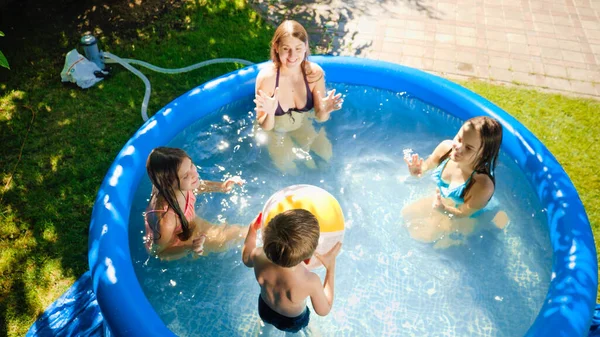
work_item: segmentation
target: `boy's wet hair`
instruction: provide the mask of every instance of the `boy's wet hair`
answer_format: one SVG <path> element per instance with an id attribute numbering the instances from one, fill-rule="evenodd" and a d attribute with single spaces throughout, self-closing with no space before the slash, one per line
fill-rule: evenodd
<path id="1" fill-rule="evenodd" d="M 282 267 L 292 267 L 311 257 L 316 249 L 320 235 L 320 229 L 318 221 L 312 213 L 303 209 L 294 209 L 280 213 L 271 220 L 264 230 L 263 237 L 263 249 L 267 257 L 274 263 Z"/>

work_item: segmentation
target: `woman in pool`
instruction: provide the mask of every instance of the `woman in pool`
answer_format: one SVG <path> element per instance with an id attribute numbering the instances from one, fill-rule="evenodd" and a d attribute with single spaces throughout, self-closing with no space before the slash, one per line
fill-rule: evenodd
<path id="1" fill-rule="evenodd" d="M 268 150 L 276 166 L 283 172 L 296 172 L 294 160 L 296 153 L 306 153 L 312 151 L 328 162 L 332 155 L 332 146 L 322 127 L 317 133 L 310 119 L 315 119 L 320 123 L 328 120 L 332 111 L 340 109 L 344 100 L 333 89 L 326 94 L 324 72 L 320 66 L 308 60 L 309 50 L 307 31 L 297 22 L 292 20 L 286 20 L 276 29 L 271 44 L 271 59 L 273 63 L 260 71 L 256 80 L 256 109 L 258 123 L 262 129 L 268 132 Z M 310 156 L 306 156 L 305 164 L 309 167 L 316 167 Z M 294 144 L 303 151 L 294 150 Z M 314 107 L 314 113 L 308 114 Z"/>
<path id="2" fill-rule="evenodd" d="M 152 194 L 145 215 L 146 236 L 144 238 L 148 252 L 163 259 L 170 260 L 181 258 L 191 253 L 195 256 L 201 255 L 206 251 L 221 251 L 227 249 L 227 243 L 233 241 L 240 241 L 245 237 L 243 227 L 228 225 L 214 225 L 196 216 L 194 206 L 196 198 L 193 191 L 200 193 L 217 192 L 230 192 L 236 184 L 242 186 L 243 180 L 237 176 L 228 179 L 224 182 L 205 181 L 200 178 L 194 164 L 186 152 L 178 148 L 158 147 L 153 150 L 147 160 L 146 166 L 149 177 L 152 183 Z"/>
<path id="3" fill-rule="evenodd" d="M 429 243 L 435 241 L 438 248 L 461 242 L 451 237 L 452 232 L 467 235 L 473 232 L 475 223 L 474 217 L 488 204 L 495 190 L 495 168 L 502 139 L 502 126 L 495 119 L 487 117 L 476 117 L 466 121 L 462 126 L 453 140 L 446 140 L 440 143 L 425 161 L 415 153 L 410 160 L 405 159 L 411 175 L 419 177 L 428 170 L 434 170 L 432 175 L 437 185 L 435 196 L 422 199 L 404 208 L 402 214 L 412 238 Z M 504 212 L 498 212 L 493 221 L 497 227 L 503 228 L 509 219 Z"/>

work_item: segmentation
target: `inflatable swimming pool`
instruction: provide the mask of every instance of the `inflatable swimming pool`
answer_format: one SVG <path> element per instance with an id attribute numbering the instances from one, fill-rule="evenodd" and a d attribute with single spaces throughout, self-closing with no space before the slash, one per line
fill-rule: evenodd
<path id="1" fill-rule="evenodd" d="M 532 185 L 546 211 L 553 252 L 553 261 L 550 287 L 539 315 L 525 336 L 586 336 L 595 304 L 597 284 L 597 262 L 594 242 L 588 219 L 575 189 L 565 172 L 552 155 L 530 132 L 511 116 L 483 98 L 447 80 L 413 69 L 389 63 L 364 59 L 341 57 L 312 57 L 326 72 L 328 82 L 367 86 L 398 92 L 406 92 L 463 120 L 480 115 L 492 116 L 500 121 L 504 128 L 503 152 L 515 161 Z M 177 98 L 145 123 L 123 148 L 108 172 L 99 190 L 90 224 L 89 263 L 93 278 L 93 286 L 108 329 L 116 336 L 172 336 L 173 334 L 162 322 L 143 293 L 132 267 L 128 236 L 130 212 L 133 196 L 145 172 L 145 159 L 154 147 L 166 144 L 185 128 L 203 116 L 227 104 L 253 94 L 255 78 L 262 64 L 242 69 L 206 83 Z M 195 105 L 195 114 L 187 113 L 186 108 Z M 201 108 L 196 107 L 202 101 Z"/>

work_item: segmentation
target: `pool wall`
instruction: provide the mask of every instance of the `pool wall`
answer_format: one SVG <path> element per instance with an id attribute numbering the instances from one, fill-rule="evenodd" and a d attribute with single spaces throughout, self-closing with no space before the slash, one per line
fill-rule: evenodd
<path id="1" fill-rule="evenodd" d="M 555 158 L 535 136 L 511 116 L 490 102 L 462 87 L 442 78 L 414 69 L 390 63 L 359 58 L 315 56 L 310 59 L 322 66 L 326 73 L 326 81 L 367 86 L 398 92 L 406 92 L 463 120 L 476 116 L 486 115 L 498 119 L 504 127 L 502 150 L 514 159 L 534 187 L 542 205 L 546 208 L 553 254 L 551 283 L 541 311 L 525 336 L 587 336 L 595 304 L 597 287 L 597 263 L 595 245 L 588 218 L 573 184 Z M 107 327 L 116 336 L 175 336 L 163 323 L 146 298 L 135 275 L 130 255 L 128 225 L 131 205 L 140 180 L 145 176 L 145 160 L 153 148 L 166 145 L 181 131 L 205 115 L 225 105 L 253 94 L 256 75 L 265 62 L 223 76 L 199 86 L 171 102 L 146 122 L 125 145 L 111 166 L 98 192 L 90 223 L 88 260 L 93 279 L 93 287 Z"/>

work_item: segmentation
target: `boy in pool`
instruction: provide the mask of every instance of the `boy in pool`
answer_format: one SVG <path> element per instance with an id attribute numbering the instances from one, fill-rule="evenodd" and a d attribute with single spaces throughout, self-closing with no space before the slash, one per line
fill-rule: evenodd
<path id="1" fill-rule="evenodd" d="M 261 213 L 249 227 L 242 253 L 242 260 L 247 267 L 254 268 L 255 276 L 261 288 L 261 292 L 258 299 L 258 307 L 259 315 L 263 321 L 283 331 L 290 332 L 297 332 L 307 327 L 309 322 L 310 311 L 306 304 L 306 298 L 310 297 L 315 312 L 321 316 L 327 315 L 332 308 L 334 296 L 334 278 L 336 257 L 341 249 L 340 241 L 327 254 L 321 255 L 315 252 L 320 234 L 320 229 L 317 218 L 308 211 L 301 209 L 293 209 L 281 213 L 274 217 L 263 230 L 263 247 L 256 247 L 256 233 L 260 227 L 262 214 Z M 303 262 L 314 255 L 323 265 L 326 269 L 326 275 L 323 285 L 318 275 L 309 271 Z"/>
<path id="2" fill-rule="evenodd" d="M 181 149 L 166 147 L 158 147 L 153 149 L 147 160 L 146 167 L 152 186 L 152 194 L 144 216 L 146 232 L 144 240 L 147 251 L 151 254 L 165 260 L 174 260 L 187 256 L 190 252 L 196 257 L 208 252 L 218 252 L 229 248 L 229 242 L 240 242 L 243 237 L 243 227 L 236 225 L 220 225 L 212 224 L 196 215 L 195 208 L 196 197 L 194 192 L 202 193 L 217 192 L 229 193 L 235 185 L 243 185 L 244 181 L 236 176 L 228 179 L 224 182 L 208 181 L 200 179 L 198 172 L 189 155 Z"/>

